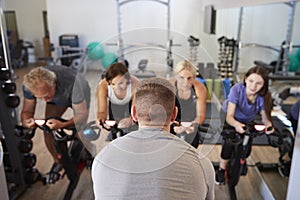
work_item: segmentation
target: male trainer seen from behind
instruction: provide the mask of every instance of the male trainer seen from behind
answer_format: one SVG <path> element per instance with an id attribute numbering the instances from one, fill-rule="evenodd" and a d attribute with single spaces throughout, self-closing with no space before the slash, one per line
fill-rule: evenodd
<path id="1" fill-rule="evenodd" d="M 131 114 L 133 120 L 138 122 L 140 129 L 115 140 L 108 145 L 95 157 L 92 168 L 92 176 L 94 193 L 97 200 L 119 199 L 151 199 L 155 200 L 162 199 L 166 200 L 177 199 L 188 200 L 214 199 L 214 170 L 212 164 L 205 156 L 200 154 L 196 149 L 184 141 L 170 133 L 170 124 L 175 118 L 177 114 L 177 109 L 175 106 L 175 89 L 169 81 L 159 78 L 145 79 L 139 83 L 135 92 Z"/>

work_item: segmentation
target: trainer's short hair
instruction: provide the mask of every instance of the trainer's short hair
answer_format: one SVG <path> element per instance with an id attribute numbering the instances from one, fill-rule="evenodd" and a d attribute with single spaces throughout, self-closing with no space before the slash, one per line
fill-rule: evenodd
<path id="1" fill-rule="evenodd" d="M 160 123 L 159 125 L 164 125 L 167 120 L 170 120 L 172 115 L 175 104 L 175 88 L 168 80 L 161 78 L 150 78 L 140 82 L 135 89 L 135 93 L 133 102 L 136 108 L 138 118 L 140 122 L 147 123 L 151 122 Z"/>

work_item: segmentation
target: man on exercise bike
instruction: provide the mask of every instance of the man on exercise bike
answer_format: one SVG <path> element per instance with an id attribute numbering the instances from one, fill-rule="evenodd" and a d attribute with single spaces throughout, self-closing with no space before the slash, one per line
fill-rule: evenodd
<path id="1" fill-rule="evenodd" d="M 21 119 L 23 127 L 32 128 L 36 126 L 34 119 L 37 101 L 39 99 L 46 101 L 45 116 L 46 119 L 50 117 L 61 117 L 68 108 L 72 108 L 74 112 L 74 117 L 64 122 L 52 118 L 47 121 L 47 126 L 51 129 L 56 129 L 69 127 L 75 124 L 78 131 L 86 124 L 89 112 L 90 96 L 90 87 L 84 77 L 75 70 L 64 66 L 48 66 L 46 67 L 39 67 L 32 69 L 29 73 L 24 76 L 23 91 L 24 98 L 23 107 L 21 113 Z M 49 173 L 57 173 L 62 169 L 62 165 L 55 148 L 53 135 L 45 132 L 44 135 L 44 139 L 48 150 L 53 158 L 54 162 Z"/>
<path id="2" fill-rule="evenodd" d="M 227 115 L 220 118 L 225 118 L 225 123 L 235 128 L 235 131 L 240 134 L 244 134 L 245 132 L 244 128 L 245 124 L 253 121 L 257 114 L 260 114 L 262 118 L 262 122 L 266 125 L 265 131 L 268 135 L 274 132 L 274 127 L 271 131 L 268 127 L 272 127 L 271 116 L 272 101 L 270 93 L 268 91 L 268 75 L 266 70 L 262 67 L 258 66 L 254 66 L 248 70 L 244 78 L 244 82 L 235 84 L 231 89 L 227 100 L 223 103 L 221 115 Z M 221 155 L 220 167 L 217 171 L 216 176 L 216 184 L 225 184 L 225 171 L 227 167 L 228 161 L 232 155 L 233 147 L 231 143 L 223 140 Z M 247 152 L 246 157 L 250 156 L 251 151 L 251 147 L 252 141 L 248 141 L 249 147 L 250 147 Z"/>

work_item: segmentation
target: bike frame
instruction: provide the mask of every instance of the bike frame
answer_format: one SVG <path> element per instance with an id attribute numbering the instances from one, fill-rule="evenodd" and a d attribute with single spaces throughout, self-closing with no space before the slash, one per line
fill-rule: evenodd
<path id="1" fill-rule="evenodd" d="M 62 165 L 69 180 L 69 184 L 64 196 L 64 200 L 70 200 L 75 189 L 78 183 L 80 176 L 80 174 L 83 168 L 83 164 L 81 164 L 81 160 L 84 154 L 85 148 L 81 141 L 76 137 L 77 133 L 76 128 L 71 128 L 72 134 L 70 135 L 66 134 L 63 129 L 59 130 L 50 130 L 46 125 L 46 120 L 35 120 L 38 127 L 47 132 L 53 135 L 55 139 L 55 146 L 58 154 L 61 158 Z M 70 144 L 68 145 L 69 140 Z M 58 119 L 62 121 L 62 119 Z"/>
<path id="2" fill-rule="evenodd" d="M 255 137 L 263 134 L 264 132 L 265 127 L 266 126 L 262 125 L 257 126 L 253 124 L 249 125 L 246 125 L 246 131 L 243 136 L 240 135 L 242 134 L 237 133 L 233 127 L 227 127 L 224 129 L 228 129 L 224 132 L 229 131 L 229 133 L 223 133 L 222 135 L 231 141 L 233 145 L 234 150 L 232 155 L 229 161 L 228 166 L 227 172 L 228 180 L 227 182 L 230 196 L 231 200 L 236 200 L 237 198 L 235 188 L 236 184 L 237 185 L 243 169 L 242 165 L 244 165 L 246 161 L 246 156 L 248 148 L 250 148 L 251 143 L 248 142 L 251 140 Z M 241 137 L 237 142 L 234 142 L 229 138 L 234 136 L 231 135 L 234 134 L 236 138 L 237 137 Z"/>
<path id="3" fill-rule="evenodd" d="M 101 122 L 99 124 L 106 130 L 110 132 L 112 136 L 112 140 L 117 139 L 115 138 L 121 137 L 132 131 L 137 130 L 137 127 L 134 125 L 132 125 L 126 128 L 118 128 L 118 126 L 117 121 L 113 120 L 106 120 L 105 123 Z"/>

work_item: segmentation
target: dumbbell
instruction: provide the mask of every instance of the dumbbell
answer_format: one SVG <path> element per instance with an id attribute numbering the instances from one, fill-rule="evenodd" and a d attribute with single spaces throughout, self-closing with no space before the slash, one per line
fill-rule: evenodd
<path id="1" fill-rule="evenodd" d="M 28 139 L 22 139 L 19 143 L 18 147 L 20 152 L 23 153 L 28 153 L 32 150 L 33 146 L 33 144 L 32 140 Z"/>
<path id="2" fill-rule="evenodd" d="M 23 130 L 24 128 L 22 126 L 16 125 L 16 126 L 14 130 L 15 136 L 19 137 L 23 137 L 25 134 Z"/>
<path id="3" fill-rule="evenodd" d="M 10 81 L 11 80 L 7 80 L 7 82 L 6 80 L 2 86 L 2 88 L 5 92 L 5 93 L 9 94 L 11 93 L 15 93 L 16 91 L 16 85 L 15 83 Z"/>
<path id="4" fill-rule="evenodd" d="M 8 107 L 15 108 L 20 104 L 20 99 L 18 95 L 14 94 L 8 94 L 8 95 L 6 99 L 6 104 Z"/>
<path id="5" fill-rule="evenodd" d="M 39 178 L 41 176 L 39 172 L 36 168 L 30 168 L 26 169 L 24 177 L 25 182 L 28 184 L 34 184 Z"/>
<path id="6" fill-rule="evenodd" d="M 5 68 L 0 68 L 0 80 L 6 80 L 4 81 L 9 80 L 11 79 L 11 75 L 9 70 Z"/>
<path id="7" fill-rule="evenodd" d="M 14 128 L 14 132 L 17 137 L 21 137 L 25 139 L 31 139 L 33 138 L 35 134 L 35 130 L 36 130 L 35 128 L 31 129 L 29 128 L 25 128 L 22 126 L 16 125 L 15 130 Z"/>
<path id="8" fill-rule="evenodd" d="M 3 155 L 3 163 L 5 167 L 11 167 L 10 159 L 9 154 L 8 152 L 4 152 Z"/>
<path id="9" fill-rule="evenodd" d="M 34 167 L 35 163 L 36 165 L 36 155 L 32 153 L 25 153 L 23 156 L 23 162 L 22 160 L 23 166 L 23 167 L 27 169 L 27 168 L 31 168 Z"/>

